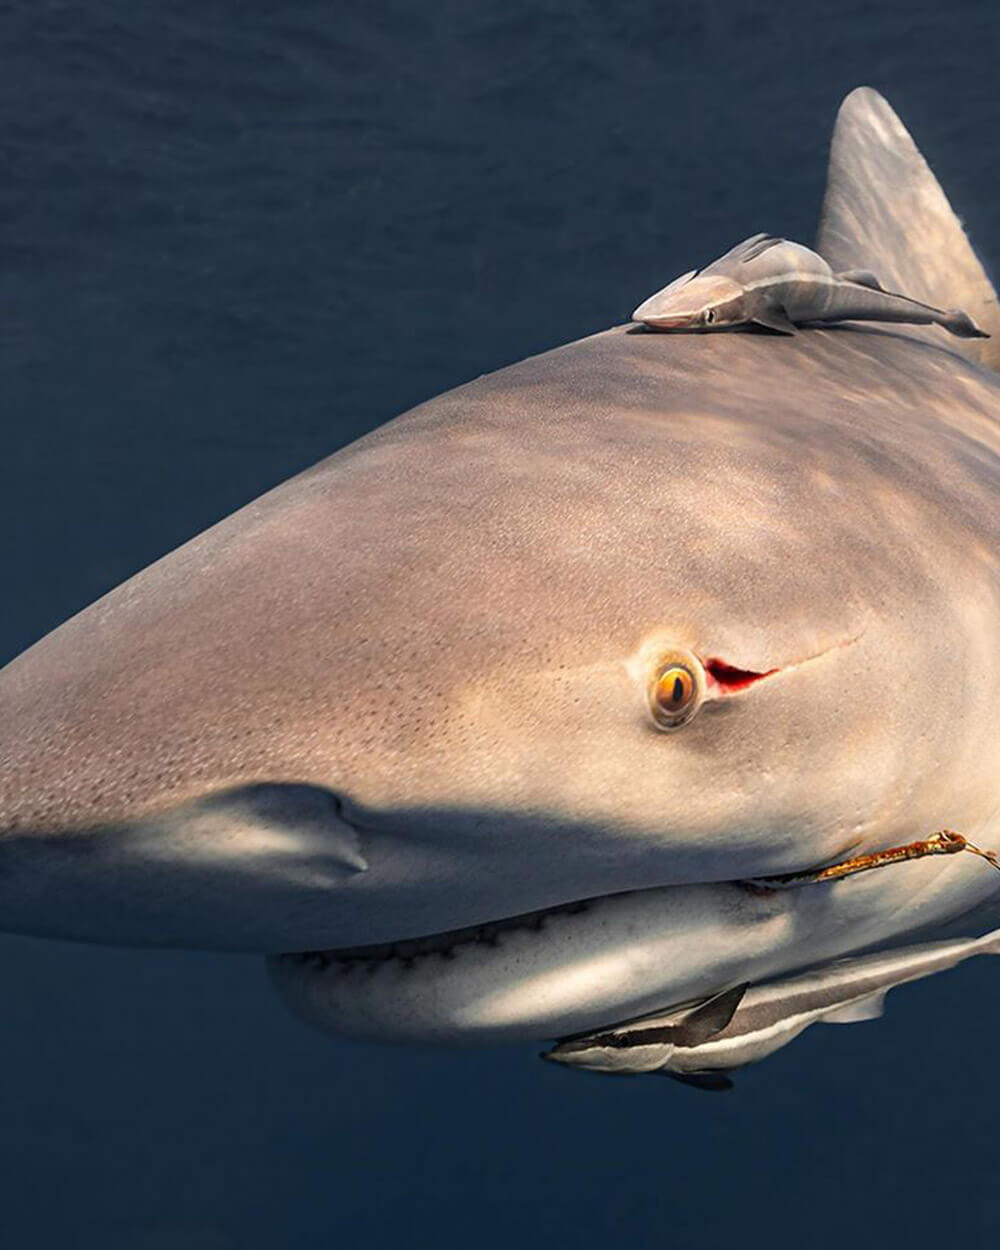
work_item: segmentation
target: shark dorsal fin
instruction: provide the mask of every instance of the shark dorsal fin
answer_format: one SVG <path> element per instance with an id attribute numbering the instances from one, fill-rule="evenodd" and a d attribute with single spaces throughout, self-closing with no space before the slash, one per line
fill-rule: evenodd
<path id="1" fill-rule="evenodd" d="M 988 340 L 947 343 L 949 349 L 994 368 L 1000 367 L 1000 309 L 995 292 L 943 190 L 910 135 L 886 100 L 872 88 L 860 87 L 849 94 L 840 107 L 832 139 L 827 183 L 816 247 L 835 271 L 868 269 L 877 275 L 883 287 L 940 308 L 960 308 L 993 337 Z M 911 331 L 944 345 L 944 336 L 932 328 Z"/>

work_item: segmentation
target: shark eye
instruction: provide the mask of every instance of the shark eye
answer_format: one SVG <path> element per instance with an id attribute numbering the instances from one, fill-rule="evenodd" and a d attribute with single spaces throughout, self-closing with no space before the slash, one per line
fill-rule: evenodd
<path id="1" fill-rule="evenodd" d="M 705 685 L 704 674 L 700 662 L 691 653 L 681 653 L 664 658 L 654 672 L 649 689 L 649 703 L 653 719 L 660 728 L 673 729 L 685 724 L 696 712 L 702 701 Z"/>
<path id="2" fill-rule="evenodd" d="M 704 313 L 704 319 L 707 324 L 712 324 L 715 320 L 715 310 L 710 308 Z"/>

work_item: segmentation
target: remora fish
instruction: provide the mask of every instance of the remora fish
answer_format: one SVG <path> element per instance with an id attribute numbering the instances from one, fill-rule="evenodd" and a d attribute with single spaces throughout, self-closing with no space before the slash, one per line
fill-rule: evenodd
<path id="1" fill-rule="evenodd" d="M 683 275 L 645 301 L 634 311 L 632 319 L 656 330 L 695 329 L 724 329 L 753 323 L 786 334 L 796 333 L 796 324 L 861 320 L 903 324 L 937 324 L 959 338 L 989 337 L 960 309 L 942 310 L 884 289 L 872 272 L 856 269 L 835 273 L 821 256 L 803 245 L 759 233 L 747 239 L 701 271 Z"/>
<path id="2" fill-rule="evenodd" d="M 564 1040 L 543 1055 L 545 1059 L 594 1071 L 630 1074 L 659 1072 L 711 1088 L 725 1088 L 730 1082 L 717 1079 L 728 1072 L 763 1059 L 783 1047 L 814 1023 L 851 1023 L 880 1017 L 888 990 L 951 968 L 973 956 L 1000 953 L 1000 930 L 978 938 L 938 942 L 839 961 L 804 974 L 751 988 L 741 985 L 717 995 L 704 1004 L 644 1018 L 587 1036 Z"/>
<path id="3" fill-rule="evenodd" d="M 971 855 L 909 862 L 856 879 L 771 892 L 741 882 L 799 871 L 952 827 L 987 849 L 1000 849 L 1000 379 L 993 373 L 1000 308 L 955 216 L 901 123 L 873 91 L 849 96 L 838 119 L 818 249 L 837 268 L 865 265 L 918 299 L 966 308 L 994 339 L 943 342 L 934 330 L 856 326 L 795 336 L 655 336 L 620 327 L 477 380 L 394 421 L 215 526 L 53 632 L 0 672 L 0 924 L 11 930 L 101 942 L 320 954 L 272 961 L 282 993 L 321 1027 L 376 1035 L 459 1039 L 567 1036 L 808 966 L 962 917 L 969 934 L 983 930 L 970 909 L 995 903 L 1000 873 Z"/>

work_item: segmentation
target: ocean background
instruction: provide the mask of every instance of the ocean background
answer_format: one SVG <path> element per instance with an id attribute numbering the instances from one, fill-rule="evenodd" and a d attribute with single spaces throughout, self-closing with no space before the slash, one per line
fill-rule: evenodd
<path id="1" fill-rule="evenodd" d="M 828 139 L 840 97 L 863 82 L 883 90 L 916 136 L 992 273 L 1000 267 L 1000 9 L 979 0 L 778 4 L 732 0 L 485 0 L 414 3 L 6 0 L 0 17 L 0 663 L 134 572 L 258 494 L 411 405 L 487 371 L 621 321 L 653 289 L 759 229 L 810 242 L 822 193 Z M 881 1023 L 813 1030 L 720 1098 L 656 1079 L 602 1080 L 540 1064 L 536 1046 L 467 1050 L 367 1047 L 314 1036 L 281 1010 L 257 958 L 100 949 L 6 937 L 0 940 L 0 1242 L 13 1250 L 262 1250 L 336 1247 L 537 1248 L 972 1247 L 997 1245 L 999 966 L 985 959 L 893 995 Z"/>

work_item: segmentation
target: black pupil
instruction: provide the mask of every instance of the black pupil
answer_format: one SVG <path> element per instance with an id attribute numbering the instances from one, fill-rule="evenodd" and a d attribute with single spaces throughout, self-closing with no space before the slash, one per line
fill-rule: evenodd
<path id="1" fill-rule="evenodd" d="M 678 674 L 674 679 L 672 695 L 672 699 L 675 704 L 682 702 L 684 691 L 684 687 L 682 679 Z"/>

